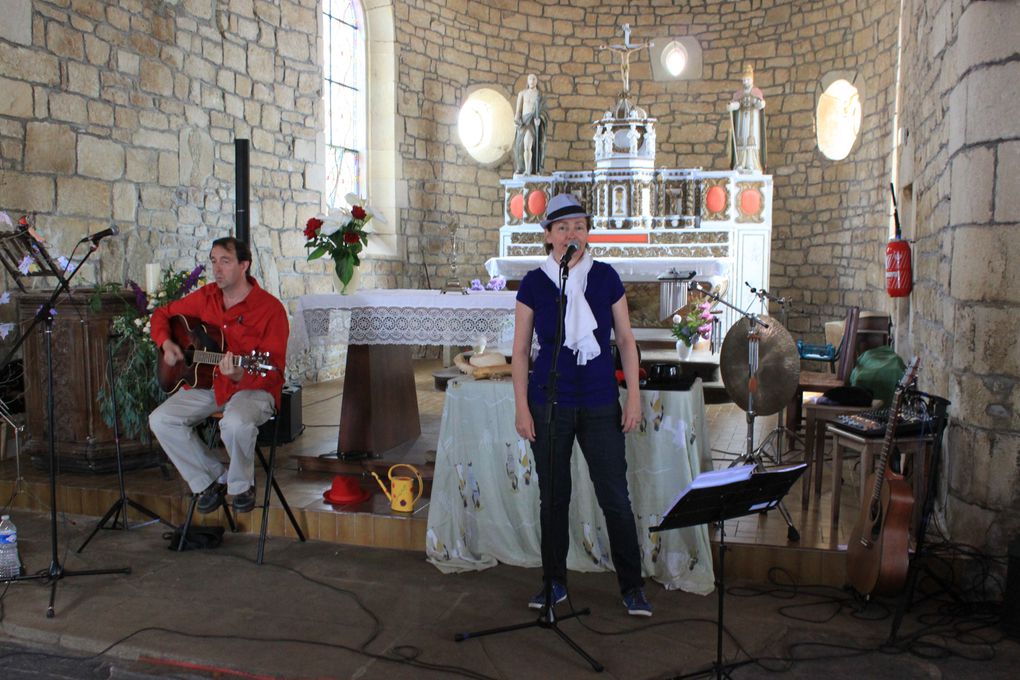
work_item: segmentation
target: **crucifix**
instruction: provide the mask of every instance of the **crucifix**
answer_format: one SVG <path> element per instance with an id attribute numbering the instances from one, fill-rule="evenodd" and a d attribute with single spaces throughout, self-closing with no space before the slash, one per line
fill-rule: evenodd
<path id="1" fill-rule="evenodd" d="M 600 51 L 607 49 L 620 55 L 621 61 L 621 71 L 623 82 L 623 95 L 629 94 L 629 62 L 631 54 L 645 48 L 650 48 L 654 45 L 651 42 L 638 45 L 631 44 L 630 39 L 630 24 L 626 23 L 622 26 L 624 34 L 624 39 L 623 44 L 603 45 L 599 47 Z"/>

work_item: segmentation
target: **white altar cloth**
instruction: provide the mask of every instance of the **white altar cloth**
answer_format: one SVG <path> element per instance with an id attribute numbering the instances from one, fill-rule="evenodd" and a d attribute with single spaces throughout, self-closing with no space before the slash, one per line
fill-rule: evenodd
<path id="1" fill-rule="evenodd" d="M 291 334 L 294 351 L 300 352 L 311 344 L 320 345 L 344 344 L 357 345 L 475 345 L 483 335 L 489 345 L 508 345 L 512 343 L 516 293 L 508 291 L 472 291 L 466 295 L 458 292 L 442 293 L 437 290 L 397 289 L 360 290 L 352 295 L 328 294 L 305 295 L 299 298 Z"/>
<path id="2" fill-rule="evenodd" d="M 679 272 L 697 271 L 696 280 L 708 280 L 714 277 L 727 277 L 730 267 L 726 259 L 712 258 L 646 257 L 639 258 L 599 257 L 598 260 L 612 266 L 624 282 L 656 282 L 659 275 L 675 269 Z M 511 256 L 489 258 L 484 265 L 490 276 L 500 275 L 509 280 L 521 280 L 527 272 L 540 266 L 546 258 L 539 256 Z"/>
<path id="3" fill-rule="evenodd" d="M 515 432 L 512 384 L 508 381 L 476 380 L 465 377 L 450 382 L 445 395 L 426 536 L 427 559 L 444 573 L 486 569 L 500 562 L 533 568 L 541 565 L 538 485 L 530 445 Z M 702 384 L 698 379 L 689 391 L 642 391 L 643 419 L 639 429 L 627 435 L 628 484 L 637 526 L 643 573 L 667 587 L 706 595 L 713 590 L 712 557 L 706 525 L 649 534 L 648 527 L 657 525 L 675 497 L 702 469 L 711 469 Z M 583 571 L 612 570 L 604 519 L 591 486 L 584 457 L 576 445 L 572 457 L 572 488 L 568 569 Z"/>

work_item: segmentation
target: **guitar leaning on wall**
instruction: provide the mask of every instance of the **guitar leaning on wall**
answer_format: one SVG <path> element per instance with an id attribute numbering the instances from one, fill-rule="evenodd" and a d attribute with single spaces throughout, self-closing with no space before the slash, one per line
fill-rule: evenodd
<path id="1" fill-rule="evenodd" d="M 847 550 L 847 574 L 850 585 L 863 596 L 896 594 L 904 586 L 909 566 L 908 541 L 914 500 L 910 486 L 902 476 L 888 470 L 888 460 L 905 391 L 915 378 L 920 359 L 914 358 L 897 386 L 893 399 L 882 449 L 878 459 L 876 471 L 868 477 L 868 483 L 873 489 L 869 502 L 862 506 L 858 520 L 850 535 Z"/>
<path id="2" fill-rule="evenodd" d="M 169 318 L 171 339 L 182 348 L 185 357 L 171 366 L 166 363 L 163 350 L 159 348 L 159 359 L 157 369 L 157 381 L 161 389 L 168 394 L 175 392 L 182 386 L 208 389 L 212 387 L 214 368 L 223 358 L 227 350 L 225 339 L 219 328 L 205 323 L 196 318 L 175 314 Z M 249 354 L 233 356 L 233 365 L 253 374 L 265 376 L 268 372 L 278 370 L 269 363 L 269 353 L 252 350 Z"/>

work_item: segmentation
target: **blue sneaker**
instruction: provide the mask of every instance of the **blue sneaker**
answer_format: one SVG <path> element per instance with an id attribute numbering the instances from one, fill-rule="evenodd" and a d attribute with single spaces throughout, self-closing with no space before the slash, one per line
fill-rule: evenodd
<path id="1" fill-rule="evenodd" d="M 630 615 L 648 617 L 652 616 L 653 610 L 644 593 L 643 589 L 638 588 L 623 596 L 623 601 Z"/>
<path id="2" fill-rule="evenodd" d="M 552 596 L 554 605 L 564 602 L 567 598 L 567 591 L 566 586 L 553 580 L 552 587 Z M 533 609 L 542 609 L 545 605 L 545 588 L 543 584 L 542 589 L 530 600 L 528 606 Z"/>

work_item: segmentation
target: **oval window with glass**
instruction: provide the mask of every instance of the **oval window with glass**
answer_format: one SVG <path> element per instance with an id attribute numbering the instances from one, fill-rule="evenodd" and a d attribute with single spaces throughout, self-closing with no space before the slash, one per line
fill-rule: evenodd
<path id="1" fill-rule="evenodd" d="M 841 160 L 847 158 L 859 135 L 862 118 L 861 97 L 857 87 L 843 77 L 832 81 L 819 96 L 816 113 L 816 133 L 819 150 L 830 160 Z"/>

